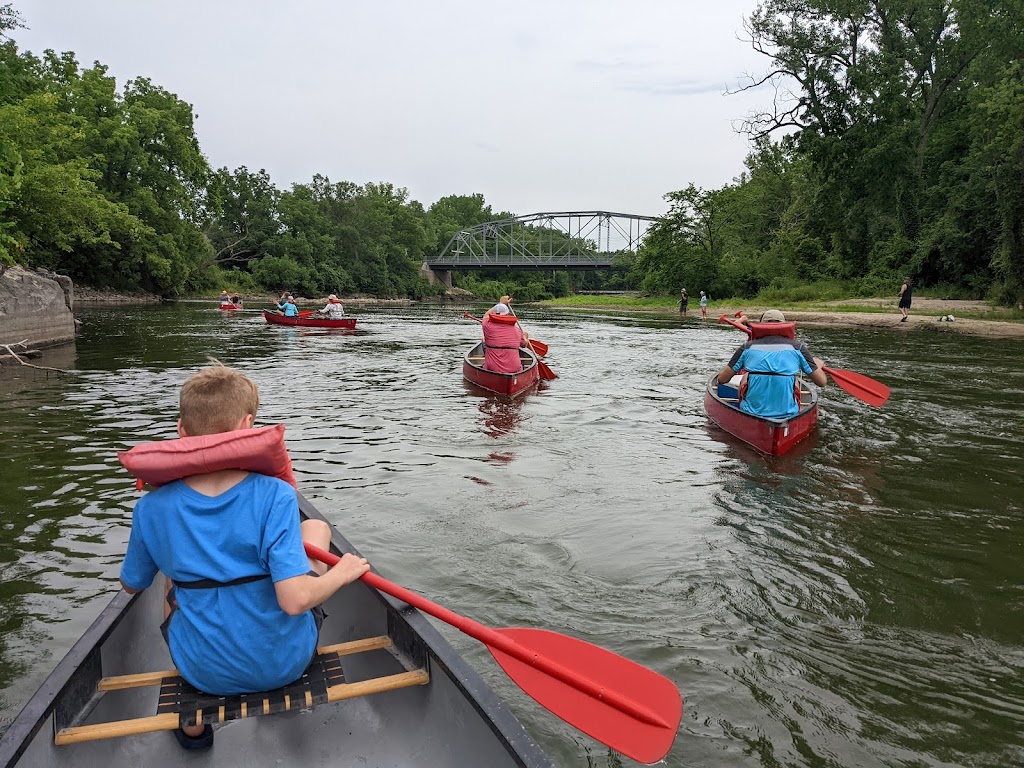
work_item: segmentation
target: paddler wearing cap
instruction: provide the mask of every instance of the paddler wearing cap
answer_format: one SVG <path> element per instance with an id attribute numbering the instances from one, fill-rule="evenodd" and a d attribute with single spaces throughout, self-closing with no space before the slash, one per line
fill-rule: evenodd
<path id="1" fill-rule="evenodd" d="M 335 294 L 329 294 L 325 307 L 317 311 L 325 315 L 330 319 L 342 319 L 346 316 L 342 300 Z"/>
<path id="2" fill-rule="evenodd" d="M 795 323 L 787 323 L 783 312 L 771 308 L 762 314 L 760 321 L 746 323 L 752 331 L 749 340 L 735 351 L 729 362 L 718 374 L 719 383 L 728 383 L 734 376 L 743 372 L 740 409 L 764 418 L 783 419 L 798 414 L 799 408 L 797 377 L 802 374 L 808 375 L 811 381 L 820 387 L 827 383 L 822 360 L 812 356 L 806 344 L 795 339 Z"/>
<path id="3" fill-rule="evenodd" d="M 528 346 L 528 335 L 517 325 L 517 320 L 510 307 L 513 298 L 505 294 L 499 301 L 485 313 L 482 319 L 482 327 L 485 352 L 484 369 L 499 373 L 517 373 L 523 370 L 518 348 Z"/>

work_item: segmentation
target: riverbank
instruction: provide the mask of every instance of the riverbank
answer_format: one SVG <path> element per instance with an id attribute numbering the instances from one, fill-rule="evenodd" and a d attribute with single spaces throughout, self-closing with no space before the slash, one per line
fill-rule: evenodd
<path id="1" fill-rule="evenodd" d="M 796 306 L 779 306 L 788 319 L 806 327 L 836 327 L 886 329 L 901 333 L 914 332 L 940 332 L 994 338 L 1024 338 L 1024 313 L 1008 308 L 994 308 L 985 302 L 923 298 L 915 298 L 907 321 L 903 323 L 895 299 L 850 299 L 806 307 Z M 596 296 L 585 304 L 561 305 L 556 301 L 543 303 L 561 309 L 592 311 L 609 311 L 679 317 L 678 309 L 661 306 L 632 306 L 612 301 L 602 301 L 602 297 Z M 720 315 L 732 317 L 736 311 L 742 311 L 754 319 L 770 307 L 716 302 L 708 307 L 708 322 L 716 322 Z M 691 300 L 687 316 L 681 319 L 688 322 L 700 322 L 700 307 Z"/>

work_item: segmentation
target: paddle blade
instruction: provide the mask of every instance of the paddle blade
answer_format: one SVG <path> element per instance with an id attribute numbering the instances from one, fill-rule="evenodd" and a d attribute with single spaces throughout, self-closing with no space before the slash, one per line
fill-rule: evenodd
<path id="1" fill-rule="evenodd" d="M 538 365 L 541 378 L 545 380 L 556 380 L 558 377 L 547 364 L 542 361 L 538 360 Z"/>
<path id="2" fill-rule="evenodd" d="M 548 351 L 548 345 L 544 344 L 544 343 L 534 339 L 530 339 L 529 343 L 538 357 L 543 357 L 547 355 Z"/>
<path id="3" fill-rule="evenodd" d="M 641 763 L 654 763 L 664 758 L 672 746 L 682 717 L 683 704 L 679 690 L 671 680 L 623 657 L 587 642 L 543 629 L 521 628 L 503 628 L 494 631 L 592 681 L 598 685 L 635 703 L 638 712 L 627 713 L 490 646 L 488 648 L 502 669 L 529 695 L 548 710 L 596 740 Z M 664 724 L 656 725 L 649 722 L 651 713 Z"/>
<path id="4" fill-rule="evenodd" d="M 304 311 L 299 311 L 298 316 L 301 317 L 306 317 L 310 316 L 314 314 L 314 310 L 302 310 Z"/>
<path id="5" fill-rule="evenodd" d="M 889 387 L 869 377 L 852 371 L 823 367 L 824 371 L 831 376 L 838 386 L 853 396 L 873 406 L 880 407 L 889 399 L 890 393 Z"/>

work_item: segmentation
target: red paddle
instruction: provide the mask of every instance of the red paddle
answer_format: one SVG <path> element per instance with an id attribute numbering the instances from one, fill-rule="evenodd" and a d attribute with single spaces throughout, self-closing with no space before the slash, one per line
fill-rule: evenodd
<path id="1" fill-rule="evenodd" d="M 534 351 L 539 357 L 543 357 L 547 355 L 549 348 L 547 344 L 531 338 L 529 342 Z M 464 311 L 464 317 L 481 323 L 481 319 L 474 316 Z"/>
<path id="2" fill-rule="evenodd" d="M 671 680 L 649 669 L 590 643 L 547 630 L 527 628 L 492 629 L 438 605 L 369 571 L 360 578 L 363 582 L 455 627 L 486 645 L 498 663 L 511 679 L 540 704 L 573 726 L 626 756 L 643 763 L 655 763 L 666 756 L 674 740 L 682 715 L 681 693 Z M 331 566 L 340 560 L 337 556 L 305 542 L 306 554 Z"/>
<path id="3" fill-rule="evenodd" d="M 873 406 L 880 407 L 887 401 L 890 395 L 890 388 L 884 384 L 862 374 L 852 371 L 822 366 L 822 370 L 829 374 L 840 388 L 855 397 Z M 718 321 L 727 323 L 750 335 L 751 329 L 722 315 Z"/>

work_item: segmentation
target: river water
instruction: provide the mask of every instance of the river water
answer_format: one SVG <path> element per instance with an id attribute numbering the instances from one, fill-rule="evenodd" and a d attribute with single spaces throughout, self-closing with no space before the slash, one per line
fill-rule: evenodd
<path id="1" fill-rule="evenodd" d="M 546 361 L 560 377 L 511 405 L 481 394 L 461 381 L 461 356 L 480 332 L 454 308 L 361 309 L 357 333 L 268 327 L 255 312 L 229 316 L 204 303 L 85 310 L 77 344 L 52 351 L 38 363 L 75 370 L 67 376 L 18 366 L 0 371 L 0 731 L 115 592 L 136 492 L 114 453 L 138 442 L 174 436 L 178 387 L 211 356 L 247 372 L 262 391 L 258 424 L 284 422 L 300 488 L 387 577 L 488 626 L 537 626 L 583 638 L 649 666 L 676 681 L 686 700 L 682 726 L 666 764 L 676 766 L 1012 766 L 1024 764 L 1024 499 L 1020 473 L 1024 444 L 1024 364 L 1019 343 L 942 334 L 807 330 L 803 337 L 833 367 L 855 370 L 889 383 L 893 396 L 881 410 L 868 407 L 833 386 L 823 392 L 819 432 L 787 458 L 767 460 L 707 423 L 702 404 L 703 384 L 742 339 L 738 332 L 708 324 L 605 314 L 569 314 L 524 308 L 526 329 L 552 348 Z M 604 768 L 630 764 L 549 714 L 511 684 L 480 644 L 441 624 L 442 631 L 498 691 L 558 765 Z"/>

